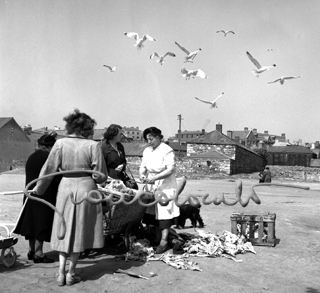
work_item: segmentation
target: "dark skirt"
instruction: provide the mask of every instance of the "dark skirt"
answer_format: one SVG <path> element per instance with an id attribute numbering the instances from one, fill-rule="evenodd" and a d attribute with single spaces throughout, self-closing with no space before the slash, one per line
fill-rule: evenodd
<path id="1" fill-rule="evenodd" d="M 155 215 L 154 215 L 146 213 L 145 212 L 142 222 L 143 223 L 149 226 L 158 226 L 161 230 L 164 229 L 168 229 L 173 225 L 175 224 L 175 221 L 177 217 L 171 219 L 159 220 L 156 219 Z"/>
<path id="2" fill-rule="evenodd" d="M 36 239 L 41 241 L 50 242 L 54 214 L 54 210 L 48 206 L 41 202 L 32 199 L 28 199 L 26 204 L 15 229 L 13 232 L 20 235 L 25 236 L 26 240 L 32 239 Z M 54 205 L 55 205 L 55 198 L 50 193 L 49 196 L 38 196 L 38 197 L 47 201 Z"/>

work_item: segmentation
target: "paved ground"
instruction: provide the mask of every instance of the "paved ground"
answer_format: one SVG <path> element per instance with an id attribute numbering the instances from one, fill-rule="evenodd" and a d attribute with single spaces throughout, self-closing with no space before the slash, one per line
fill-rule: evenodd
<path id="1" fill-rule="evenodd" d="M 58 266 L 58 257 L 56 252 L 50 250 L 49 244 L 45 244 L 45 252 L 57 261 L 52 264 L 36 264 L 27 260 L 26 256 L 28 248 L 27 242 L 20 235 L 18 243 L 14 247 L 18 255 L 17 263 L 11 268 L 7 268 L 0 262 L 0 292 L 173 292 L 299 292 L 320 293 L 320 225 L 319 221 L 320 209 L 320 184 L 312 183 L 300 183 L 291 181 L 286 184 L 310 186 L 311 190 L 307 191 L 298 189 L 274 186 L 268 187 L 259 187 L 255 189 L 262 203 L 257 205 L 251 201 L 247 207 L 243 208 L 238 204 L 234 206 L 216 205 L 202 205 L 201 214 L 205 223 L 205 231 L 217 232 L 231 229 L 230 216 L 233 212 L 241 212 L 257 214 L 270 212 L 276 214 L 276 236 L 279 242 L 275 247 L 255 246 L 256 254 L 246 254 L 236 256 L 243 262 L 237 263 L 225 258 L 193 258 L 203 271 L 176 270 L 162 262 L 151 262 L 147 263 L 116 261 L 115 256 L 125 251 L 122 247 L 108 246 L 92 255 L 80 260 L 77 272 L 83 277 L 84 281 L 73 286 L 60 288 L 56 285 L 55 276 Z M 189 180 L 182 195 L 210 193 L 210 198 L 225 193 L 225 197 L 233 197 L 236 182 L 231 176 L 230 179 L 204 180 Z M 22 195 L 0 195 L 0 222 L 16 222 L 21 208 Z M 22 190 L 24 185 L 24 172 L 11 172 L 0 175 L 0 192 Z M 147 276 L 153 271 L 157 276 L 146 280 L 131 277 L 127 275 L 113 273 L 119 268 Z M 251 185 L 256 184 L 257 180 L 243 180 L 243 198 L 248 197 Z M 186 232 L 194 233 L 193 229 L 187 227 Z"/>

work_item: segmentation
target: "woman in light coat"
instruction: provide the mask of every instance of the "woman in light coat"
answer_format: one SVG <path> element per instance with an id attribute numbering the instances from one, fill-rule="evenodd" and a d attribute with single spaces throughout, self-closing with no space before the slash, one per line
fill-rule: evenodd
<path id="1" fill-rule="evenodd" d="M 97 189 L 96 183 L 102 183 L 107 177 L 95 179 L 88 173 L 81 173 L 64 175 L 60 183 L 57 196 L 56 207 L 63 215 L 66 222 L 66 233 L 64 239 L 59 240 L 57 236 L 60 228 L 58 223 L 59 217 L 55 212 L 51 240 L 51 249 L 59 251 L 59 274 L 57 278 L 57 282 L 59 286 L 68 285 L 72 285 L 81 281 L 81 278 L 75 274 L 75 270 L 80 253 L 87 249 L 101 248 L 104 246 L 103 229 L 103 221 L 102 208 L 101 204 L 91 204 L 85 200 L 80 204 L 76 205 L 71 202 L 70 194 L 72 193 L 75 201 L 79 202 L 89 191 Z M 78 170 L 95 170 L 107 175 L 105 161 L 98 143 L 88 138 L 93 136 L 94 128 L 96 123 L 94 119 L 76 109 L 75 111 L 64 118 L 66 122 L 66 126 L 68 137 L 57 140 L 49 155 L 47 160 L 41 171 L 40 176 L 46 175 L 57 171 Z M 34 190 L 36 194 L 43 194 L 51 181 L 53 177 L 38 181 Z M 69 270 L 67 274 L 65 268 L 68 254 L 70 258 Z"/>

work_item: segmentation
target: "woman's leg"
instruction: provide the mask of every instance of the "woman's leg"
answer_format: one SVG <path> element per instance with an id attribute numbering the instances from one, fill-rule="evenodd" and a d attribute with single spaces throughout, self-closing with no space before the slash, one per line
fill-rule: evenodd
<path id="1" fill-rule="evenodd" d="M 160 245 L 164 246 L 168 244 L 169 228 L 164 228 L 166 229 L 162 229 L 161 232 L 161 238 Z"/>
<path id="2" fill-rule="evenodd" d="M 68 274 L 74 275 L 75 274 L 75 270 L 79 257 L 80 253 L 72 253 L 70 254 L 70 258 L 69 269 Z"/>
<path id="3" fill-rule="evenodd" d="M 67 258 L 67 254 L 63 252 L 59 252 L 59 274 L 64 275 L 65 275 L 65 267 Z"/>
<path id="4" fill-rule="evenodd" d="M 30 238 L 29 241 L 29 252 L 33 252 L 34 254 L 35 250 L 35 238 Z"/>
<path id="5" fill-rule="evenodd" d="M 35 255 L 38 257 L 42 257 L 43 255 L 43 241 L 41 241 L 37 239 L 35 239 Z"/>

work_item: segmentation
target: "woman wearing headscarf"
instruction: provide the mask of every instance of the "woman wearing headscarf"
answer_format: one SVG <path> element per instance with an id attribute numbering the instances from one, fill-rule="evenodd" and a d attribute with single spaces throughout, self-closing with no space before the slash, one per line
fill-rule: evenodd
<path id="1" fill-rule="evenodd" d="M 33 260 L 36 263 L 51 263 L 55 261 L 47 257 L 43 252 L 43 242 L 50 242 L 54 213 L 54 212 L 50 207 L 36 200 L 27 200 L 25 195 L 23 201 L 25 205 L 17 224 L 14 233 L 25 236 L 25 239 L 29 241 L 29 250 L 27 256 L 29 260 Z M 38 178 L 40 172 L 42 167 L 46 161 L 52 148 L 56 141 L 55 137 L 56 133 L 46 134 L 38 138 L 38 148 L 34 153 L 30 155 L 26 163 L 25 169 L 26 179 L 26 185 Z M 39 197 L 55 206 L 57 191 L 61 177 L 57 176 L 51 183 L 44 194 Z M 35 185 L 35 184 L 29 187 L 32 189 Z"/>
<path id="2" fill-rule="evenodd" d="M 59 274 L 57 277 L 57 282 L 59 286 L 68 285 L 72 285 L 81 281 L 81 277 L 74 274 L 80 253 L 88 249 L 95 249 L 104 247 L 102 209 L 101 204 L 91 204 L 85 200 L 81 203 L 76 205 L 71 202 L 70 194 L 72 193 L 76 202 L 81 201 L 89 191 L 97 189 L 96 183 L 101 183 L 106 180 L 106 176 L 102 176 L 98 178 L 88 173 L 82 173 L 64 175 L 60 183 L 57 196 L 56 208 L 63 213 L 66 224 L 66 232 L 64 238 L 60 240 L 57 236 L 59 232 L 59 215 L 55 213 L 52 232 L 51 243 L 51 249 L 59 251 Z M 96 122 L 88 115 L 76 109 L 74 112 L 64 117 L 68 137 L 59 139 L 53 147 L 47 160 L 41 171 L 40 176 L 50 174 L 59 170 L 63 171 L 74 170 L 95 170 L 107 175 L 105 162 L 99 144 L 91 139 L 93 135 Z M 53 177 L 50 177 L 37 182 L 34 192 L 40 195 L 44 193 Z M 70 256 L 69 269 L 67 275 L 65 267 L 68 254 Z"/>
<path id="3" fill-rule="evenodd" d="M 175 155 L 173 149 L 162 141 L 163 137 L 160 129 L 154 127 L 150 127 L 144 130 L 143 135 L 144 139 L 148 142 L 149 146 L 144 151 L 141 165 L 139 171 L 141 181 L 153 185 L 153 189 L 161 191 L 166 194 L 169 199 L 175 196 L 177 185 L 175 174 Z M 168 243 L 169 229 L 174 224 L 175 218 L 179 216 L 179 207 L 177 207 L 174 201 L 169 201 L 168 205 L 163 206 L 158 203 L 157 204 L 147 208 L 143 221 L 145 224 L 157 226 L 160 230 L 161 234 L 161 240 L 159 245 L 156 250 L 156 253 L 164 253 L 169 248 Z"/>

